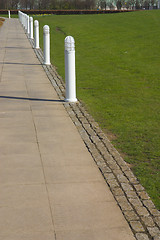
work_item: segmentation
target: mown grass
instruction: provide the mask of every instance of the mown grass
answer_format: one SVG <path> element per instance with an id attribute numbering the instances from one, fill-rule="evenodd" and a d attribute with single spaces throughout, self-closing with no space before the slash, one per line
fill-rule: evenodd
<path id="1" fill-rule="evenodd" d="M 57 68 L 60 74 L 64 79 L 64 39 L 66 35 L 71 35 L 75 38 L 76 44 L 77 97 L 84 102 L 87 108 L 109 137 L 114 136 L 111 139 L 116 148 L 122 153 L 125 159 L 130 165 L 136 175 L 151 197 L 159 210 L 160 208 L 160 128 L 160 45 L 160 11 L 158 10 L 127 13 L 99 15 L 50 16 L 46 17 L 33 17 L 40 21 L 41 45 L 42 48 L 42 27 L 46 24 L 50 25 L 51 33 L 51 58 L 52 62 Z"/>
<path id="2" fill-rule="evenodd" d="M 8 18 L 8 14 L 0 14 L 0 17 Z M 11 14 L 11 18 L 18 18 L 18 15 L 16 14 Z"/>

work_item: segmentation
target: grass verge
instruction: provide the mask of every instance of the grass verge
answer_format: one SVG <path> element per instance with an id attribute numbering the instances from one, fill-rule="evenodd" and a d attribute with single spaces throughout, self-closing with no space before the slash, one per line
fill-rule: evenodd
<path id="1" fill-rule="evenodd" d="M 160 123 L 160 46 L 160 10 L 154 10 L 152 11 L 143 11 L 119 14 L 93 15 L 51 16 L 33 17 L 40 22 L 40 43 L 42 48 L 42 27 L 46 24 L 50 26 L 51 32 L 51 61 L 57 68 L 60 75 L 64 78 L 64 39 L 67 35 L 71 35 L 75 38 L 76 44 L 77 97 L 82 100 L 91 114 L 110 138 L 115 147 L 122 153 L 125 159 L 130 165 L 133 171 L 151 197 L 158 209 L 160 209 L 160 131 L 159 123 Z"/>
<path id="2" fill-rule="evenodd" d="M 2 17 L 7 18 L 8 18 L 8 14 L 0 14 L 0 18 L 4 18 Z M 16 14 L 11 14 L 11 18 L 18 18 L 18 15 Z"/>

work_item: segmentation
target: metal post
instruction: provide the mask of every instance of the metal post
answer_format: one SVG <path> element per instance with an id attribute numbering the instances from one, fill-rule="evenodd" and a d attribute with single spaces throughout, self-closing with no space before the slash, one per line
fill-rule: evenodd
<path id="1" fill-rule="evenodd" d="M 10 10 L 8 10 L 8 17 L 10 20 Z"/>
<path id="2" fill-rule="evenodd" d="M 32 39 L 33 39 L 33 17 L 29 17 L 29 25 L 30 29 L 29 38 Z"/>
<path id="3" fill-rule="evenodd" d="M 48 25 L 45 25 L 43 28 L 43 36 L 44 52 L 44 64 L 46 65 L 50 65 L 50 30 Z"/>
<path id="4" fill-rule="evenodd" d="M 34 43 L 34 47 L 35 49 L 39 49 L 39 24 L 38 20 L 35 20 L 34 23 L 34 40 L 35 38 Z"/>
<path id="5" fill-rule="evenodd" d="M 66 96 L 65 101 L 68 102 L 77 102 L 76 93 L 76 87 L 75 78 L 76 80 L 75 73 L 75 42 L 73 37 L 71 36 L 67 36 L 65 39 L 65 74 L 66 92 Z"/>

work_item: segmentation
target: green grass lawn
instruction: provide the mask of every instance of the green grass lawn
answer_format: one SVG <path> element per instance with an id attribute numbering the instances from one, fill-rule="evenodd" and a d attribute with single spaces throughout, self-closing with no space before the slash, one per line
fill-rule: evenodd
<path id="1" fill-rule="evenodd" d="M 18 15 L 17 14 L 13 14 L 11 13 L 10 17 L 13 18 L 18 18 Z M 0 17 L 8 18 L 8 14 L 0 14 Z"/>
<path id="2" fill-rule="evenodd" d="M 41 43 L 42 48 L 42 27 L 46 24 L 50 25 L 51 33 L 51 58 L 52 62 L 57 68 L 60 75 L 64 78 L 64 39 L 67 35 L 71 35 L 75 38 L 76 44 L 76 61 L 77 83 L 77 97 L 82 100 L 88 110 L 106 133 L 113 136 L 112 141 L 114 145 L 122 154 L 131 167 L 143 186 L 144 186 L 158 208 L 160 209 L 160 107 L 160 10 L 154 10 L 152 11 L 143 11 L 127 13 L 99 15 L 47 16 L 33 17 L 40 21 Z"/>

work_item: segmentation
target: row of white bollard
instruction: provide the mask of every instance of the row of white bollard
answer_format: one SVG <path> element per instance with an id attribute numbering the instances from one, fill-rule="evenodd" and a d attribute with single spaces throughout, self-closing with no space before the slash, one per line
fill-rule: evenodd
<path id="1" fill-rule="evenodd" d="M 65 74 L 66 92 L 66 96 L 65 101 L 70 102 L 77 102 L 76 93 L 76 87 L 75 66 L 75 42 L 73 37 L 68 35 L 65 39 Z M 33 37 L 33 18 L 28 16 L 28 15 L 20 11 L 18 12 L 19 18 L 19 19 L 27 34 L 30 39 L 34 39 L 34 44 L 34 48 L 37 49 L 39 48 L 39 23 L 36 19 L 34 22 L 34 38 Z M 50 30 L 48 25 L 43 26 L 43 38 L 44 58 L 44 62 L 42 62 L 46 65 L 50 65 Z"/>
<path id="2" fill-rule="evenodd" d="M 29 38 L 32 39 L 33 39 L 33 18 L 28 16 L 28 15 L 20 11 L 18 11 L 19 19 L 21 23 L 24 28 L 24 29 L 28 35 Z"/>

